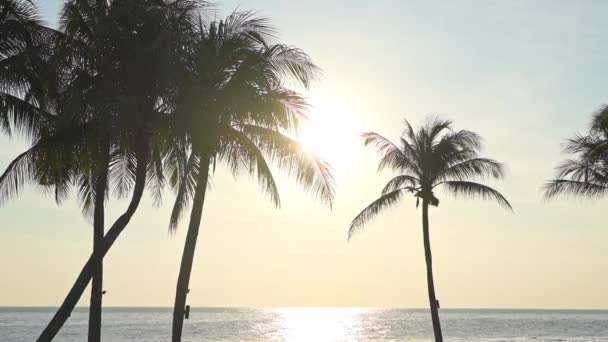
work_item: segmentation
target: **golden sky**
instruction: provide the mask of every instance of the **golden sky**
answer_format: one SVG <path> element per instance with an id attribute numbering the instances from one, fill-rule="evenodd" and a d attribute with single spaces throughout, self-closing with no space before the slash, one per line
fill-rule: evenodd
<path id="1" fill-rule="evenodd" d="M 315 107 L 302 135 L 306 144 L 335 164 L 338 196 L 332 212 L 287 179 L 280 178 L 283 209 L 277 211 L 249 177 L 234 178 L 219 168 L 205 206 L 188 300 L 192 306 L 353 306 L 426 307 L 427 301 L 420 213 L 413 199 L 406 199 L 400 207 L 386 212 L 347 244 L 348 222 L 378 194 L 391 173 L 376 174 L 376 155 L 362 146 L 356 135 L 365 129 L 396 139 L 403 117 L 417 124 L 430 112 L 453 120 L 456 126 L 481 133 L 486 147 L 481 155 L 508 163 L 508 179 L 496 186 L 512 203 L 516 212 L 512 215 L 494 204 L 441 197 L 441 205 L 430 212 L 436 288 L 443 307 L 608 308 L 605 285 L 608 281 L 608 229 L 605 217 L 606 201 L 543 201 L 540 188 L 559 161 L 562 140 L 586 128 L 591 112 L 608 99 L 603 72 L 608 66 L 608 48 L 602 43 L 608 32 L 603 16 L 608 2 L 521 1 L 367 1 L 239 1 L 241 9 L 254 8 L 273 19 L 286 42 L 305 49 L 325 71 L 323 82 L 308 94 Z M 89 254 L 92 242 L 92 228 L 82 217 L 74 199 L 59 207 L 31 186 L 16 200 L 0 209 L 0 306 L 52 306 L 60 303 Z M 147 197 L 130 225 L 106 257 L 104 304 L 126 306 L 172 306 L 186 225 L 174 236 L 167 229 L 172 195 L 168 192 L 158 210 Z M 25 145 L 0 137 L 0 168 L 4 168 Z M 116 200 L 110 206 L 109 223 L 127 206 Z M 48 0 L 42 4 L 49 17 L 58 5 Z M 223 2 L 222 10 L 236 8 L 235 2 Z"/>

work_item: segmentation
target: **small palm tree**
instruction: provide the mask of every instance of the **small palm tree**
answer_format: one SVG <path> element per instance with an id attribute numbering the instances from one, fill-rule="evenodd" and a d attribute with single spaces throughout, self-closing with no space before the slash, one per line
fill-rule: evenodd
<path id="1" fill-rule="evenodd" d="M 608 196 L 608 106 L 604 106 L 594 114 L 588 134 L 584 135 L 579 134 L 568 140 L 564 151 L 575 156 L 566 160 L 557 167 L 557 177 L 546 184 L 544 188 L 546 199 L 552 199 L 564 195 L 597 199 Z"/>
<path id="2" fill-rule="evenodd" d="M 373 145 L 381 155 L 378 167 L 379 171 L 387 167 L 399 173 L 396 177 L 390 180 L 382 191 L 382 195 L 357 215 L 351 223 L 348 234 L 348 239 L 384 209 L 395 206 L 406 193 L 411 193 L 416 199 L 416 207 L 422 202 L 422 223 L 427 271 L 428 294 L 434 332 L 436 341 L 443 341 L 433 279 L 431 245 L 429 231 L 429 206 L 439 206 L 439 200 L 434 193 L 435 188 L 441 187 L 453 195 L 494 200 L 504 207 L 512 210 L 511 206 L 502 194 L 488 186 L 475 182 L 476 179 L 490 178 L 503 179 L 503 165 L 493 160 L 478 157 L 481 141 L 479 135 L 465 130 L 455 131 L 451 129 L 451 122 L 432 117 L 416 132 L 406 119 L 405 124 L 406 128 L 397 146 L 379 134 L 371 132 L 363 134 L 364 146 Z"/>
<path id="3" fill-rule="evenodd" d="M 333 196 L 333 185 L 330 169 L 324 161 L 303 151 L 299 144 L 283 133 L 293 130 L 297 125 L 298 116 L 307 105 L 303 98 L 285 87 L 286 79 L 307 87 L 319 71 L 307 55 L 297 48 L 271 43 L 274 31 L 268 24 L 266 19 L 257 17 L 251 12 L 234 12 L 224 20 L 204 25 L 201 20 L 198 40 L 192 47 L 191 71 L 183 85 L 178 90 L 178 101 L 175 114 L 175 143 L 167 158 L 167 168 L 171 169 L 170 181 L 178 192 L 170 223 L 170 229 L 174 231 L 185 207 L 192 200 L 190 219 L 177 283 L 174 307 L 172 341 L 181 341 L 186 300 L 207 186 L 217 163 L 225 163 L 234 174 L 243 172 L 256 177 L 275 205 L 279 205 L 279 195 L 270 165 L 274 164 L 296 178 L 299 183 L 331 204 Z"/>

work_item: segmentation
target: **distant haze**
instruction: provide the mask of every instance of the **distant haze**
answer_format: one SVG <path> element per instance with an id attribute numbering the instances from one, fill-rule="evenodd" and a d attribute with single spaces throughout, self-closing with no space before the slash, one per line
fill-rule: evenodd
<path id="1" fill-rule="evenodd" d="M 255 9 L 272 19 L 284 41 L 306 50 L 325 71 L 324 81 L 308 95 L 317 106 L 311 117 L 330 117 L 335 130 L 343 122 L 342 137 L 326 157 L 336 164 L 337 202 L 332 212 L 287 179 L 280 178 L 282 209 L 277 211 L 249 177 L 235 179 L 219 167 L 205 206 L 188 301 L 193 306 L 333 306 L 422 307 L 428 306 L 420 214 L 412 197 L 379 218 L 347 244 L 347 230 L 350 220 L 378 194 L 391 173 L 376 174 L 377 156 L 356 138 L 360 130 L 372 130 L 396 140 L 404 117 L 416 124 L 429 112 L 454 120 L 454 127 L 476 131 L 484 137 L 484 155 L 508 164 L 508 180 L 494 185 L 514 204 L 514 215 L 489 202 L 455 200 L 439 193 L 440 206 L 431 210 L 431 231 L 437 294 L 443 307 L 580 308 L 608 308 L 608 251 L 607 200 L 597 202 L 566 200 L 543 202 L 540 188 L 563 156 L 559 154 L 564 139 L 587 128 L 591 112 L 607 101 L 608 38 L 608 1 L 277 1 L 223 1 L 220 7 L 223 14 L 234 8 Z M 55 306 L 63 299 L 92 249 L 92 227 L 81 215 L 74 196 L 60 208 L 31 185 L 15 200 L 0 208 L 0 306 Z M 105 259 L 104 306 L 172 306 L 187 219 L 174 236 L 167 229 L 173 195 L 167 191 L 161 209 L 153 208 L 151 198 L 144 199 L 136 216 Z M 2 170 L 26 146 L 23 141 L 0 138 L 0 166 Z M 41 0 L 47 18 L 55 20 L 60 1 Z M 126 206 L 126 201 L 112 201 L 106 221 L 111 223 Z M 318 137 L 332 143 L 324 130 Z M 80 304 L 88 304 L 85 294 Z"/>

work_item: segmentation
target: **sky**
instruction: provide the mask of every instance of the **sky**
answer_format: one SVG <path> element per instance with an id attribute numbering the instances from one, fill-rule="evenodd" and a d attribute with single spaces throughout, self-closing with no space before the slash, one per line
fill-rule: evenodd
<path id="1" fill-rule="evenodd" d="M 280 178 L 282 209 L 276 210 L 250 177 L 233 177 L 219 167 L 205 205 L 188 299 L 191 306 L 321 306 L 422 307 L 428 306 L 420 214 L 413 198 L 406 198 L 400 206 L 380 216 L 348 243 L 346 238 L 349 223 L 358 212 L 378 196 L 391 172 L 376 173 L 377 154 L 362 147 L 358 133 L 371 130 L 397 140 L 405 118 L 418 125 L 429 113 L 453 120 L 455 127 L 476 131 L 484 137 L 483 156 L 505 162 L 508 172 L 506 181 L 493 184 L 513 203 L 513 214 L 493 203 L 455 199 L 439 192 L 440 206 L 431 210 L 431 231 L 436 289 L 443 308 L 608 308 L 605 285 L 608 281 L 608 232 L 605 216 L 606 201 L 566 200 L 543 201 L 541 187 L 554 173 L 554 168 L 565 156 L 560 153 L 565 139 L 586 129 L 592 112 L 608 101 L 603 70 L 608 70 L 608 47 L 601 38 L 608 36 L 606 21 L 607 1 L 357 1 L 221 1 L 219 16 L 236 8 L 257 10 L 278 26 L 283 41 L 306 50 L 324 71 L 323 80 L 307 94 L 314 106 L 305 136 L 308 145 L 334 164 L 337 187 L 336 203 L 332 211 L 285 177 Z M 0 208 L 0 306 L 54 306 L 60 304 L 92 249 L 92 227 L 81 215 L 74 196 L 60 207 L 33 185 L 28 187 L 19 197 Z M 167 230 L 173 195 L 167 192 L 159 209 L 146 197 L 131 223 L 105 258 L 105 306 L 172 306 L 187 221 L 172 235 Z M 0 137 L 0 170 L 25 148 L 25 142 Z M 46 18 L 53 23 L 60 1 L 39 0 Z M 111 201 L 107 222 L 112 222 L 126 207 L 125 201 Z M 87 305 L 86 293 L 79 304 Z"/>

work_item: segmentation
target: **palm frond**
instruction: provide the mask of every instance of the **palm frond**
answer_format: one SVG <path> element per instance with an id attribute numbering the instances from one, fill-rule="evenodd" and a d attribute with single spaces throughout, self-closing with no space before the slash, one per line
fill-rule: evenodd
<path id="1" fill-rule="evenodd" d="M 194 196 L 196 188 L 196 179 L 198 179 L 199 168 L 201 165 L 198 157 L 194 154 L 187 155 L 187 151 L 183 150 L 185 153 L 179 158 L 183 160 L 177 179 L 171 181 L 173 187 L 176 191 L 176 198 L 170 216 L 169 231 L 173 233 L 177 230 L 178 224 Z M 209 165 L 205 165 L 204 167 L 209 167 Z"/>
<path id="2" fill-rule="evenodd" d="M 90 220 L 93 218 L 94 208 L 95 191 L 94 182 L 92 175 L 90 174 L 81 173 L 78 177 L 77 183 L 77 187 L 78 201 L 81 208 L 82 213 L 84 217 Z"/>
<path id="3" fill-rule="evenodd" d="M 319 80 L 322 75 L 322 71 L 304 51 L 298 48 L 293 47 L 281 44 L 275 44 L 264 51 L 266 59 L 269 62 L 271 69 L 276 75 L 278 79 L 286 79 L 295 81 L 306 88 L 310 87 L 313 83 Z"/>
<path id="4" fill-rule="evenodd" d="M 72 40 L 78 40 L 86 42 L 91 42 L 95 40 L 94 28 L 95 24 L 94 19 L 90 12 L 91 8 L 87 2 L 89 1 L 68 0 L 64 5 L 59 15 L 59 26 L 61 31 L 65 33 L 68 38 Z"/>
<path id="5" fill-rule="evenodd" d="M 32 180 L 35 175 L 34 160 L 36 153 L 38 153 L 38 146 L 34 145 L 11 161 L 1 176 L 0 174 L 0 205 L 4 204 L 5 202 L 18 195 L 19 192 L 26 181 Z"/>
<path id="6" fill-rule="evenodd" d="M 463 181 L 467 180 L 489 178 L 500 179 L 504 179 L 504 165 L 492 159 L 484 158 L 473 158 L 453 165 L 443 170 L 438 178 L 440 181 L 447 180 L 459 180 Z"/>
<path id="7" fill-rule="evenodd" d="M 590 160 L 582 158 L 582 160 L 567 159 L 558 166 L 557 179 L 570 179 L 576 181 L 588 182 L 604 184 L 608 184 L 608 164 L 600 160 Z"/>
<path id="8" fill-rule="evenodd" d="M 53 116 L 41 110 L 35 106 L 17 97 L 4 93 L 0 93 L 0 127 L 6 134 L 10 135 L 15 131 L 30 138 L 38 136 L 40 128 L 44 125 L 49 123 L 53 120 Z"/>
<path id="9" fill-rule="evenodd" d="M 440 119 L 438 115 L 432 115 L 427 118 L 426 124 L 422 128 L 420 136 L 426 136 L 430 146 L 436 139 L 438 137 L 446 130 L 451 131 L 451 127 L 452 123 L 450 120 L 444 120 Z"/>
<path id="10" fill-rule="evenodd" d="M 399 175 L 390 180 L 385 186 L 382 191 L 382 195 L 384 195 L 395 190 L 405 188 L 411 191 L 416 191 L 420 184 L 420 180 L 414 176 L 408 175 Z"/>
<path id="11" fill-rule="evenodd" d="M 602 105 L 593 115 L 591 126 L 591 131 L 601 131 L 605 133 L 605 137 L 608 137 L 608 123 L 608 105 Z"/>
<path id="12" fill-rule="evenodd" d="M 165 183 L 165 179 L 163 171 L 163 159 L 158 149 L 152 150 L 152 157 L 148 168 L 147 177 L 147 181 L 146 181 L 149 192 L 150 191 L 153 201 L 153 206 L 160 207 L 162 203 L 162 194 L 164 189 Z"/>
<path id="13" fill-rule="evenodd" d="M 32 80 L 32 59 L 36 59 L 39 52 L 34 48 L 29 48 L 22 52 L 8 56 L 0 60 L 0 92 L 13 94 L 13 96 L 27 93 L 30 88 L 30 83 Z"/>
<path id="14" fill-rule="evenodd" d="M 0 57 L 4 57 L 22 51 L 23 47 L 31 44 L 37 30 L 41 28 L 44 22 L 41 19 L 40 12 L 33 1 L 21 0 L 5 0 L 0 3 Z"/>
<path id="15" fill-rule="evenodd" d="M 599 136 L 592 132 L 587 135 L 582 135 L 578 134 L 566 141 L 566 145 L 563 152 L 577 155 L 577 158 L 586 163 L 604 162 L 604 161 L 608 160 L 608 135 L 605 137 Z"/>
<path id="16" fill-rule="evenodd" d="M 267 46 L 270 42 L 278 37 L 278 33 L 275 27 L 272 26 L 269 19 L 258 15 L 257 11 L 235 11 L 226 17 L 224 21 L 217 26 L 221 26 L 221 35 L 227 37 L 245 37 Z"/>
<path id="17" fill-rule="evenodd" d="M 608 195 L 608 186 L 604 184 L 598 184 L 589 182 L 564 179 L 556 179 L 550 181 L 543 187 L 545 199 L 553 199 L 562 196 L 585 197 L 598 199 Z"/>
<path id="18" fill-rule="evenodd" d="M 482 139 L 477 133 L 465 130 L 459 130 L 461 131 L 451 132 L 445 135 L 435 144 L 435 149 L 439 151 L 442 150 L 443 146 L 448 147 L 447 150 L 451 150 L 453 149 L 467 151 L 471 151 L 478 152 L 481 148 Z"/>
<path id="19" fill-rule="evenodd" d="M 427 155 L 425 169 L 434 170 L 434 174 L 433 179 L 440 175 L 442 170 L 454 165 L 465 161 L 471 159 L 477 158 L 481 144 L 481 139 L 478 134 L 468 131 L 463 130 L 455 132 L 451 132 L 444 135 L 432 146 L 430 151 L 427 151 Z"/>
<path id="20" fill-rule="evenodd" d="M 403 137 L 407 140 L 413 145 L 417 145 L 417 143 L 416 138 L 417 140 L 416 132 L 410 122 L 406 119 L 405 120 L 404 118 L 403 123 L 405 127 L 402 133 L 402 137 Z"/>
<path id="21" fill-rule="evenodd" d="M 130 190 L 135 184 L 136 158 L 134 154 L 126 151 L 117 150 L 112 153 L 109 168 L 109 175 L 111 191 L 119 198 L 123 198 L 127 196 Z"/>
<path id="22" fill-rule="evenodd" d="M 480 198 L 484 200 L 494 200 L 501 206 L 509 210 L 513 210 L 512 206 L 502 194 L 493 188 L 478 183 L 467 181 L 446 181 L 435 185 L 444 185 L 450 194 L 467 198 Z"/>
<path id="23" fill-rule="evenodd" d="M 313 195 L 332 207 L 335 194 L 333 172 L 331 167 L 328 163 L 318 156 L 305 151 L 299 142 L 275 130 L 253 125 L 241 125 L 240 130 L 249 137 L 271 163 L 275 165 L 289 176 L 294 177 L 297 182 L 307 190 L 311 191 Z"/>
<path id="24" fill-rule="evenodd" d="M 243 166 L 251 175 L 256 175 L 263 192 L 268 194 L 272 202 L 276 207 L 280 207 L 280 196 L 272 173 L 262 152 L 250 137 L 244 133 L 231 127 L 227 127 L 223 132 L 223 140 L 222 144 L 224 148 L 222 152 L 218 157 L 231 168 L 234 174 L 237 174 Z M 249 126 L 248 131 L 253 130 Z"/>
<path id="25" fill-rule="evenodd" d="M 364 146 L 372 145 L 381 156 L 378 166 L 378 171 L 380 171 L 387 167 L 397 170 L 407 169 L 410 164 L 410 162 L 405 154 L 398 147 L 385 137 L 373 132 L 367 132 L 362 134 Z"/>
<path id="26" fill-rule="evenodd" d="M 60 175 L 54 179 L 53 185 L 54 198 L 57 205 L 61 205 L 63 201 L 67 199 L 69 195 L 69 191 L 71 190 L 73 178 L 72 172 L 66 173 L 68 174 Z"/>
<path id="27" fill-rule="evenodd" d="M 356 233 L 375 217 L 383 210 L 391 207 L 397 204 L 403 195 L 406 190 L 404 189 L 398 189 L 391 192 L 385 194 L 380 197 L 369 205 L 358 214 L 353 220 L 350 225 L 348 233 L 348 240 L 350 240 L 355 233 Z"/>

